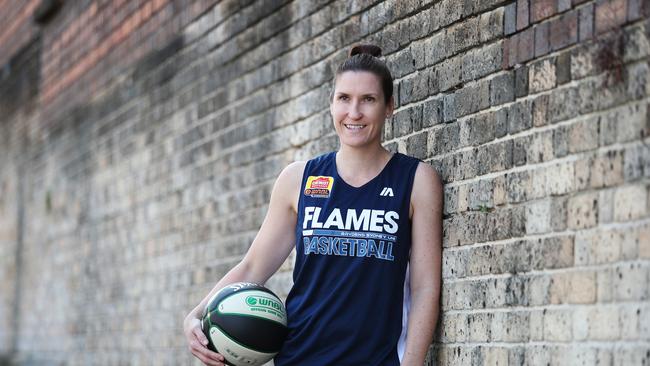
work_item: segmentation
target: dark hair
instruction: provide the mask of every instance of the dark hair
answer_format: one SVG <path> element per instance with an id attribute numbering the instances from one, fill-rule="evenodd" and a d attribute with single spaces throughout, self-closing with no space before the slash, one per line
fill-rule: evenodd
<path id="1" fill-rule="evenodd" d="M 373 73 L 380 78 L 381 83 L 384 95 L 385 103 L 388 103 L 393 94 L 393 78 L 388 68 L 384 62 L 378 58 L 383 54 L 381 48 L 375 45 L 369 44 L 357 44 L 350 51 L 347 59 L 339 65 L 335 75 L 335 82 L 337 76 L 346 71 L 365 71 Z M 334 91 L 332 90 L 331 99 L 332 99 Z"/>

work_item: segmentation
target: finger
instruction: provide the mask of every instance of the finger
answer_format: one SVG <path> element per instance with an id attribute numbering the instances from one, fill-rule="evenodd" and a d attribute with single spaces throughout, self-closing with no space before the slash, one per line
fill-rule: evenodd
<path id="1" fill-rule="evenodd" d="M 193 341 L 192 342 L 192 349 L 193 349 L 204 357 L 212 360 L 222 362 L 225 358 L 220 354 L 212 351 L 207 348 L 199 343 L 199 342 L 195 340 Z"/>
<path id="2" fill-rule="evenodd" d="M 204 346 L 208 345 L 208 340 L 207 338 L 201 329 L 197 327 L 196 327 L 191 330 L 200 343 L 204 345 Z"/>
<path id="3" fill-rule="evenodd" d="M 205 357 L 203 355 L 195 353 L 192 353 L 193 355 L 206 365 L 211 366 L 225 366 L 221 362 L 215 361 Z"/>
<path id="4" fill-rule="evenodd" d="M 203 333 L 199 331 L 200 335 L 201 336 L 197 335 L 197 337 L 199 341 L 203 347 L 202 348 L 203 354 L 215 360 L 220 361 L 224 361 L 224 357 L 220 354 L 216 352 L 214 352 L 210 349 L 207 347 L 208 343 L 208 340 Z M 202 338 L 203 340 L 200 339 Z"/>

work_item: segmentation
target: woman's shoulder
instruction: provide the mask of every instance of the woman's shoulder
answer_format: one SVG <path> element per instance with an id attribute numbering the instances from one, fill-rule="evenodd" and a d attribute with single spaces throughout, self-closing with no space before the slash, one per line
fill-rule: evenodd
<path id="1" fill-rule="evenodd" d="M 308 161 L 294 161 L 285 167 L 280 174 L 278 179 L 283 181 L 283 183 L 291 183 L 300 182 L 302 178 L 303 173 Z"/>
<path id="2" fill-rule="evenodd" d="M 442 182 L 440 176 L 434 167 L 420 159 L 416 170 L 413 184 L 412 197 L 417 198 L 423 196 L 430 198 L 437 198 L 442 194 Z"/>

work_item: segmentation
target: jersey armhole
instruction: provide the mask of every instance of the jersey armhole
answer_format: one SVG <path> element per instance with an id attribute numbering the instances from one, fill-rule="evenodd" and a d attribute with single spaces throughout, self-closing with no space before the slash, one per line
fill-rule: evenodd
<path id="1" fill-rule="evenodd" d="M 418 158 L 414 158 L 415 162 L 409 172 L 407 180 L 407 188 L 406 192 L 408 199 L 408 205 L 409 223 L 412 219 L 411 214 L 412 198 L 412 194 L 415 176 L 418 167 L 421 162 L 423 163 L 425 162 Z"/>
<path id="2" fill-rule="evenodd" d="M 298 220 L 298 222 L 300 222 L 301 212 L 301 207 L 304 201 L 304 185 L 306 180 L 305 179 L 308 173 L 312 160 L 308 160 L 305 165 L 304 168 L 299 186 L 299 195 L 296 209 L 296 213 Z"/>

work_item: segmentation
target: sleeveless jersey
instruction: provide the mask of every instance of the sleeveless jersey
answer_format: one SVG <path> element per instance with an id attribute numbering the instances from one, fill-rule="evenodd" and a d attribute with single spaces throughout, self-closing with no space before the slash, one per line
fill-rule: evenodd
<path id="1" fill-rule="evenodd" d="M 370 366 L 399 365 L 404 352 L 408 314 L 410 304 L 408 266 L 411 245 L 410 198 L 416 167 L 421 160 L 396 152 L 380 173 L 361 187 L 354 187 L 345 182 L 338 174 L 336 167 L 336 152 L 330 152 L 308 161 L 304 170 L 298 207 L 296 231 L 296 257 L 293 275 L 294 284 L 288 295 L 286 303 L 289 333 L 286 341 L 274 361 L 276 366 L 366 365 Z"/>

